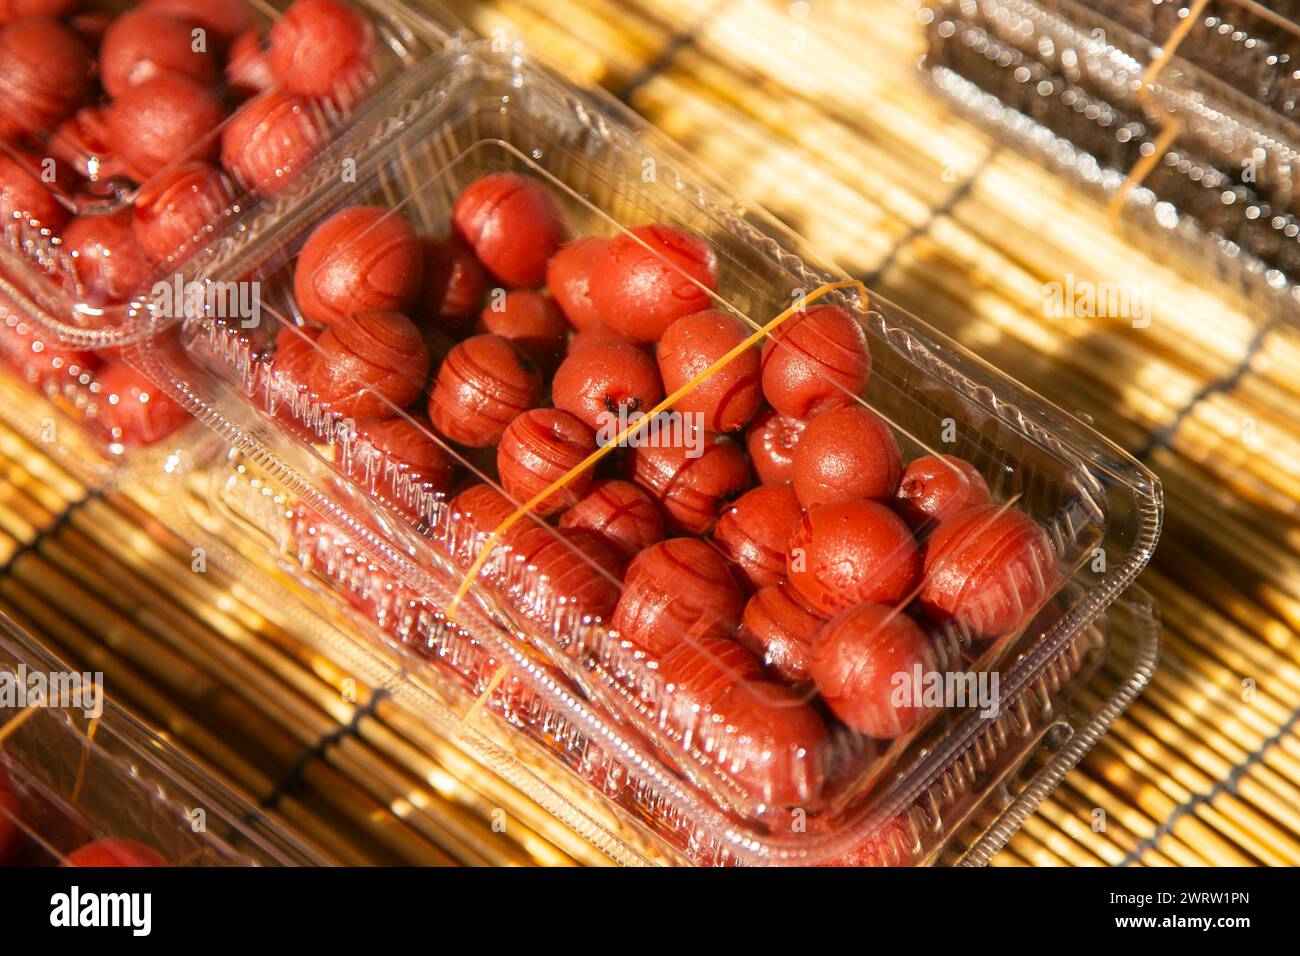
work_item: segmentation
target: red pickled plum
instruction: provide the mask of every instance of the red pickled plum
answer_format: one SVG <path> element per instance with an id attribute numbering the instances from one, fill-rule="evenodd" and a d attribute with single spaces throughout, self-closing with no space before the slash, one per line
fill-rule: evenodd
<path id="1" fill-rule="evenodd" d="M 633 559 L 624 578 L 624 587 L 612 623 L 620 635 L 651 655 L 660 657 L 683 641 L 698 642 L 708 637 L 730 637 L 738 627 L 745 599 L 731 576 L 725 561 L 706 542 L 690 538 L 674 538 L 654 544 Z"/>
<path id="2" fill-rule="evenodd" d="M 881 604 L 863 603 L 826 622 L 813 640 L 810 658 L 812 676 L 825 703 L 846 725 L 870 738 L 890 739 L 908 732 L 918 724 L 926 711 L 921 701 L 922 687 L 915 683 L 916 668 L 924 675 L 933 669 L 932 643 L 913 620 L 900 611 Z M 911 688 L 913 696 L 911 703 L 896 702 L 895 693 L 900 688 Z"/>
<path id="3" fill-rule="evenodd" d="M 827 410 L 817 415 L 808 423 L 794 456 L 794 489 L 803 508 L 856 499 L 887 500 L 895 493 L 902 475 L 902 462 L 899 447 L 890 427 L 874 413 L 857 405 Z"/>
<path id="4" fill-rule="evenodd" d="M 711 303 L 708 293 L 717 289 L 718 267 L 716 254 L 710 245 L 697 237 L 665 225 L 653 224 L 637 227 L 612 239 L 592 265 L 589 283 L 589 295 L 598 315 L 624 335 L 642 342 L 657 341 L 677 318 L 708 309 Z"/>
<path id="5" fill-rule="evenodd" d="M 132 87 L 162 75 L 185 77 L 203 85 L 213 84 L 218 75 L 217 59 L 205 36 L 194 32 L 201 29 L 193 20 L 178 17 L 146 6 L 127 11 L 111 22 L 100 47 L 99 71 L 102 85 L 110 97 L 119 97 Z"/>
<path id="6" fill-rule="evenodd" d="M 717 310 L 706 310 L 677 319 L 664 332 L 657 349 L 657 360 L 666 393 L 671 395 L 701 375 L 747 338 L 746 334 L 738 322 Z M 753 418 L 762 401 L 760 378 L 760 356 L 757 348 L 751 347 L 706 377 L 675 402 L 673 408 L 679 413 L 701 417 L 703 427 L 710 431 L 727 432 L 741 428 Z"/>
<path id="7" fill-rule="evenodd" d="M 921 577 L 921 555 L 908 527 L 886 507 L 872 501 L 859 500 L 820 506 L 805 513 L 791 540 L 787 567 L 789 581 L 814 611 L 829 616 L 866 601 L 890 604 L 904 600 Z"/>
<path id="8" fill-rule="evenodd" d="M 429 415 L 435 427 L 450 440 L 472 447 L 487 447 L 496 443 L 510 423 L 521 413 L 536 405 L 543 388 L 540 371 L 535 363 L 506 339 L 492 335 L 477 335 L 456 345 L 447 356 L 438 372 L 429 402 Z"/>
<path id="9" fill-rule="evenodd" d="M 135 239 L 142 250 L 155 262 L 165 261 L 175 253 L 187 251 L 192 240 L 209 229 L 218 228 L 233 200 L 223 175 L 219 169 L 206 163 L 192 161 L 156 178 L 140 190 L 136 200 L 133 224 Z"/>
<path id="10" fill-rule="evenodd" d="M 583 497 L 561 516 L 560 527 L 583 527 L 601 534 L 629 561 L 639 553 L 664 538 L 663 519 L 652 499 L 642 490 L 632 483 L 619 480 L 602 480 L 594 483 Z"/>
<path id="11" fill-rule="evenodd" d="M 781 415 L 771 409 L 759 413 L 746 432 L 746 447 L 760 482 L 767 484 L 794 480 L 794 454 L 807 424 L 802 420 Z"/>
<path id="12" fill-rule="evenodd" d="M 527 503 L 577 466 L 596 450 L 595 438 L 591 430 L 575 417 L 559 409 L 534 409 L 522 413 L 511 422 L 502 435 L 498 448 L 498 472 L 503 486 L 509 495 L 522 503 Z M 575 503 L 589 487 L 593 476 L 589 470 L 571 479 L 566 485 L 532 507 L 535 513 L 545 515 L 553 514 Z"/>
<path id="13" fill-rule="evenodd" d="M 332 215 L 316 227 L 299 252 L 294 274 L 294 293 L 304 315 L 312 321 L 331 326 L 357 312 L 371 310 L 406 312 L 414 303 L 421 289 L 424 256 L 420 241 L 411 225 L 400 213 L 381 206 L 351 206 Z"/>
<path id="14" fill-rule="evenodd" d="M 568 322 L 573 328 L 580 331 L 602 322 L 600 316 L 590 298 L 589 284 L 591 270 L 595 261 L 608 245 L 609 240 L 597 237 L 587 236 L 572 240 L 560 247 L 550 259 L 546 274 L 546 284 L 551 295 L 559 306 Z"/>
<path id="15" fill-rule="evenodd" d="M 748 461 L 740 444 L 728 436 L 694 430 L 684 440 L 655 444 L 639 444 L 631 448 L 627 458 L 629 474 L 636 483 L 651 494 L 664 513 L 669 530 L 694 534 L 706 534 L 714 527 L 722 502 L 733 499 L 750 487 L 751 479 Z"/>
<path id="16" fill-rule="evenodd" d="M 572 350 L 556 372 L 552 386 L 553 401 L 556 406 L 574 415 L 607 440 L 615 438 L 619 431 L 658 404 L 665 397 L 655 361 L 647 352 L 630 342 L 620 339 L 601 339 Z"/>
<path id="17" fill-rule="evenodd" d="M 920 457 L 906 466 L 894 500 L 894 509 L 914 530 L 928 523 L 937 523 L 965 509 L 991 503 L 990 492 L 982 474 L 970 463 L 954 455 Z"/>
<path id="18" fill-rule="evenodd" d="M 805 605 L 791 586 L 783 583 L 766 586 L 755 593 L 746 604 L 742 618 L 742 626 L 737 639 L 760 658 L 765 668 L 787 683 L 803 683 L 811 678 L 809 655 L 813 638 L 823 620 Z"/>
<path id="19" fill-rule="evenodd" d="M 940 523 L 925 543 L 924 581 L 918 600 L 927 617 L 939 624 L 953 623 L 977 638 L 992 637 L 1019 628 L 1047 596 L 1054 585 L 1058 562 L 1056 552 L 1045 530 L 1020 511 L 991 505 L 964 510 Z"/>
<path id="20" fill-rule="evenodd" d="M 318 351 L 310 367 L 308 383 L 313 393 L 333 411 L 343 416 L 360 420 L 389 417 L 412 402 L 422 391 L 429 369 L 429 356 L 418 330 L 407 317 L 399 313 L 375 311 L 360 312 L 326 330 L 317 341 Z"/>
<path id="21" fill-rule="evenodd" d="M 755 589 L 783 581 L 786 573 L 786 559 L 790 541 L 802 517 L 802 510 L 789 483 L 759 486 L 747 492 L 723 510 L 717 520 L 714 539 L 748 584 Z"/>
<path id="22" fill-rule="evenodd" d="M 284 188 L 312 157 L 323 134 L 308 101 L 279 90 L 269 90 L 250 99 L 231 117 L 221 136 L 221 164 L 245 186 L 271 196 Z"/>
<path id="23" fill-rule="evenodd" d="M 491 274 L 507 286 L 537 286 L 545 280 L 548 260 L 568 235 L 562 209 L 550 189 L 534 179 L 510 173 L 485 175 L 463 191 L 452 208 L 454 233 L 468 245 Z"/>
<path id="24" fill-rule="evenodd" d="M 772 332 L 762 354 L 762 384 L 764 396 L 778 413 L 795 418 L 807 418 L 820 411 L 852 404 L 865 387 L 870 377 L 871 361 L 865 334 L 856 319 L 849 313 L 835 306 L 816 306 L 792 317 Z"/>

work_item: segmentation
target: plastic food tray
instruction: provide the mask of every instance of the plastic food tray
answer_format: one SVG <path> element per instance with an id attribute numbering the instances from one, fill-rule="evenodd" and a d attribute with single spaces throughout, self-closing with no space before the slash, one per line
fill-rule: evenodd
<path id="1" fill-rule="evenodd" d="M 365 552 L 344 536 L 304 521 L 293 497 L 243 454 L 212 438 L 198 444 L 159 486 L 160 517 L 275 606 L 296 615 L 299 633 L 329 658 L 393 694 L 396 700 L 616 862 L 625 865 L 672 865 L 692 862 L 676 844 L 657 832 L 621 796 L 621 788 L 591 788 L 582 748 L 555 748 L 544 711 L 526 715 L 496 695 L 480 708 L 475 686 L 451 660 L 426 653 L 426 644 L 411 637 L 411 623 L 374 598 L 386 583 Z M 891 832 L 891 841 L 854 859 L 860 865 L 985 865 L 1141 690 L 1156 667 L 1159 625 L 1151 599 L 1135 586 L 1080 633 L 1078 640 L 1015 711 L 1006 713 L 978 744 L 959 753 L 936 781 L 903 815 L 904 827 Z M 1091 695 L 1083 703 L 1074 699 L 1085 680 Z"/>
<path id="2" fill-rule="evenodd" d="M 86 446 L 111 469 L 130 444 L 148 444 L 170 437 L 176 426 L 174 418 L 158 415 L 156 433 L 124 437 L 109 424 L 113 410 L 105 405 L 119 400 L 100 384 L 101 366 L 116 365 L 122 339 L 135 324 L 125 317 L 130 310 L 130 297 L 106 300 L 62 242 L 62 233 L 74 222 L 130 214 L 140 198 L 189 162 L 175 161 L 149 176 L 133 178 L 112 165 L 100 163 L 96 129 L 104 122 L 97 110 L 111 101 L 95 77 L 83 111 L 52 132 L 0 139 L 0 189 L 21 170 L 39 179 L 61 208 L 59 217 L 68 223 L 10 217 L 0 229 L 0 370 L 54 402 L 62 414 L 86 428 Z M 425 14 L 394 0 L 357 0 L 350 4 L 371 21 L 376 54 L 373 74 L 307 103 L 301 118 L 325 143 L 346 124 L 356 106 L 411 64 L 436 50 L 443 30 Z M 217 165 L 230 203 L 164 260 L 155 262 L 146 286 L 172 280 L 188 256 L 222 231 L 261 195 L 256 187 Z M 235 96 L 221 79 L 215 86 L 231 106 L 224 121 L 198 143 L 217 142 L 248 96 Z M 247 5 L 263 31 L 290 4 L 286 2 Z M 141 6 L 136 3 L 110 3 L 104 11 L 115 16 Z M 96 52 L 100 27 L 83 35 L 87 47 Z M 208 35 L 204 40 L 214 50 L 225 47 L 220 38 Z M 82 115 L 89 117 L 81 127 L 69 132 Z M 299 169 L 284 170 L 290 179 Z"/>
<path id="3" fill-rule="evenodd" d="M 1097 0 L 944 0 L 921 9 L 929 45 L 921 64 L 935 88 L 964 114 L 1008 144 L 1065 176 L 1118 210 L 1120 221 L 1199 279 L 1209 276 L 1252 301 L 1262 319 L 1295 318 L 1300 247 L 1295 169 L 1300 135 L 1294 116 L 1293 78 L 1285 69 L 1288 45 L 1275 42 L 1296 29 L 1258 20 L 1245 6 L 1223 0 L 1212 2 L 1166 62 L 1161 48 L 1188 13 L 1188 4 L 1145 0 L 1116 4 Z M 1251 31 L 1261 26 L 1269 29 L 1272 42 Z"/>
<path id="4" fill-rule="evenodd" d="M 293 494 L 301 519 L 326 538 L 339 533 L 366 561 L 365 600 L 395 634 L 454 671 L 512 722 L 538 735 L 591 783 L 641 819 L 686 859 L 702 863 L 815 863 L 871 860 L 902 831 L 900 821 L 961 759 L 1005 733 L 996 724 L 1071 665 L 1084 629 L 1125 589 L 1148 558 L 1159 531 L 1162 498 L 1156 478 L 1105 440 L 886 301 L 870 300 L 767 215 L 738 201 L 610 99 L 565 84 L 512 48 L 454 38 L 442 53 L 407 70 L 286 192 L 248 211 L 188 265 L 194 281 L 260 281 L 264 322 L 252 330 L 199 310 L 179 323 L 180 348 L 157 348 L 156 339 L 177 329 L 177 319 L 141 301 L 126 357 Z M 863 738 L 833 721 L 815 744 L 767 747 L 744 720 L 787 721 L 788 707 L 819 708 L 818 696 L 804 688 L 771 702 L 769 681 L 740 679 L 748 704 L 728 714 L 692 706 L 679 710 L 657 660 L 551 587 L 549 577 L 449 504 L 447 493 L 413 484 L 404 466 L 366 438 L 365 428 L 324 406 L 300 384 L 272 370 L 274 338 L 299 320 L 291 289 L 295 255 L 313 228 L 333 211 L 363 203 L 396 207 L 425 233 L 437 233 L 457 195 L 481 175 L 520 172 L 545 184 L 561 201 L 575 231 L 608 236 L 654 221 L 704 237 L 718 253 L 720 280 L 712 304 L 752 330 L 770 330 L 813 296 L 853 317 L 869 343 L 874 370 L 861 402 L 890 424 L 907 460 L 940 449 L 973 461 L 1003 509 L 1014 506 L 1040 526 L 1055 558 L 1043 600 L 1018 609 L 1021 624 L 985 641 L 959 625 L 931 629 L 928 653 L 941 671 L 998 674 L 1004 708 L 995 715 L 954 707 L 933 710 L 919 726 L 892 741 Z M 514 519 L 575 568 L 592 562 L 538 516 L 521 507 Z M 769 760 L 802 776 L 798 806 L 751 777 Z M 470 479 L 493 480 L 484 455 L 451 447 L 424 425 L 425 437 L 441 445 Z M 927 859 L 945 836 L 941 820 L 892 862 Z M 713 624 L 704 614 L 683 631 Z M 343 161 L 356 177 L 337 175 Z"/>
<path id="5" fill-rule="evenodd" d="M 151 848 L 174 866 L 323 865 L 328 860 L 101 696 L 102 713 L 91 698 L 55 701 L 56 706 L 28 698 L 0 710 L 0 773 L 8 782 L 8 792 L 19 795 L 19 807 L 0 802 L 0 826 L 14 834 L 7 848 L 5 865 L 58 865 L 77 847 L 105 838 L 133 841 Z M 73 671 L 50 655 L 7 618 L 0 618 L 0 674 L 9 688 L 53 687 Z"/>

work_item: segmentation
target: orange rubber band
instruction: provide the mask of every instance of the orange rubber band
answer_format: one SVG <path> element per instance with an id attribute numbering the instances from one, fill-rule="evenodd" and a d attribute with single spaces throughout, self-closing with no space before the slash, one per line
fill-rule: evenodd
<path id="1" fill-rule="evenodd" d="M 1141 184 L 1164 156 L 1183 130 L 1181 121 L 1150 96 L 1151 84 L 1167 66 L 1179 47 L 1197 23 L 1209 0 L 1195 0 L 1187 16 L 1175 28 L 1157 56 L 1148 66 L 1142 77 L 1138 98 L 1146 107 L 1159 115 L 1162 128 L 1156 140 L 1151 154 L 1142 158 L 1129 172 L 1120 188 L 1108 203 L 1108 214 L 1112 220 L 1117 220 L 1130 191 Z"/>
<path id="2" fill-rule="evenodd" d="M 525 503 L 501 522 L 484 543 L 456 591 L 444 613 L 448 621 L 454 622 L 457 610 L 502 535 L 536 507 L 623 444 L 627 437 L 644 427 L 644 423 L 667 410 L 693 388 L 737 358 L 794 315 L 804 310 L 807 304 L 837 289 L 854 288 L 858 290 L 865 308 L 869 300 L 868 290 L 860 280 L 845 280 L 823 284 L 761 327 L 692 379 L 666 397 L 635 424 L 631 424 L 611 441 L 598 449 Z"/>

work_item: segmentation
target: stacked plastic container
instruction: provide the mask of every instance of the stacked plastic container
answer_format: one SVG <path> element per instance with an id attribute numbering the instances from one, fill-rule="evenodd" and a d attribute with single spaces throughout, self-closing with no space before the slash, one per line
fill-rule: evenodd
<path id="1" fill-rule="evenodd" d="M 984 785 L 962 762 L 1010 753 L 1042 727 L 1075 677 L 1096 664 L 1080 637 L 1146 562 L 1159 530 L 1160 492 L 1154 477 L 1102 439 L 888 303 L 870 298 L 765 215 L 733 199 L 607 98 L 570 87 L 510 47 L 455 39 L 374 97 L 293 186 L 246 210 L 187 265 L 187 279 L 212 289 L 257 282 L 263 321 L 252 326 L 215 308 L 196 308 L 181 318 L 148 294 L 137 298 L 126 356 L 285 490 L 265 522 L 304 569 L 331 571 L 335 588 L 409 655 L 455 680 L 685 859 L 701 863 L 917 863 L 933 859 Z M 1144 680 L 1150 661 L 1134 665 L 1128 692 Z"/>
<path id="2" fill-rule="evenodd" d="M 922 7 L 930 47 L 922 63 L 937 89 L 968 116 L 996 133 L 1000 143 L 1013 145 L 1115 205 L 1123 220 L 1201 279 L 1210 275 L 1253 300 L 1263 319 L 1279 316 L 1295 320 L 1300 249 L 1295 170 L 1300 137 L 1296 121 L 1296 63 L 1300 30 L 1288 5 L 1272 11 L 1232 0 L 1214 0 L 1196 11 L 1186 0 L 947 0 Z"/>
<path id="3" fill-rule="evenodd" d="M 7 619 L 0 619 L 0 680 L 5 686 L 6 705 L 0 712 L 0 866 L 178 866 L 321 865 L 328 861 L 106 700 L 97 676 L 79 674 L 48 654 Z"/>
<path id="4" fill-rule="evenodd" d="M 11 383 L 38 393 L 87 432 L 77 436 L 83 457 L 99 455 L 99 471 L 112 474 L 127 449 L 159 446 L 188 421 L 186 414 L 121 359 L 121 346 L 137 329 L 125 316 L 136 289 L 174 283 L 184 260 L 252 206 L 283 188 L 368 96 L 409 64 L 428 54 L 439 33 L 415 10 L 387 2 L 250 4 L 243 0 L 153 0 L 105 5 L 52 0 L 6 11 L 0 18 L 0 179 L 0 360 Z M 46 445 L 51 439 L 46 414 L 10 413 L 11 424 Z"/>

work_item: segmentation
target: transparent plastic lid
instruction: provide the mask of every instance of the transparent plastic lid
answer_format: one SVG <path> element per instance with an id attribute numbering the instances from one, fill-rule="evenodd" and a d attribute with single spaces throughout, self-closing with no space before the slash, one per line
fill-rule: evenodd
<path id="1" fill-rule="evenodd" d="M 9 619 L 0 617 L 0 683 L 4 702 L 0 710 L 0 866 L 148 866 L 315 865 L 327 862 L 324 857 L 105 699 L 103 674 L 79 671 L 48 654 Z"/>
<path id="2" fill-rule="evenodd" d="M 1294 319 L 1300 252 L 1296 169 L 1300 134 L 1295 118 L 1296 75 L 1291 62 L 1299 29 L 1288 11 L 1266 11 L 1254 4 L 1215 1 L 1193 12 L 1187 5 L 1148 0 L 999 0 L 977 4 L 947 0 L 922 7 L 930 45 L 924 61 L 941 91 L 981 123 L 996 127 L 1001 141 L 1033 154 L 1105 198 L 1116 215 L 1163 243 L 1175 262 L 1199 277 L 1208 274 L 1252 297 L 1262 321 L 1278 314 Z"/>
<path id="3" fill-rule="evenodd" d="M 179 311 L 165 293 L 139 296 L 127 358 L 298 496 L 303 525 L 346 536 L 374 568 L 370 591 L 434 657 L 452 657 L 486 700 L 504 694 L 514 712 L 546 712 L 553 737 L 582 739 L 603 786 L 613 773 L 639 797 L 639 812 L 701 859 L 810 863 L 836 858 L 918 792 L 935 760 L 981 735 L 1006 701 L 1036 682 L 1146 561 L 1159 530 L 1160 486 L 1148 472 L 1097 435 L 810 255 L 796 236 L 702 181 L 681 157 L 603 96 L 575 90 L 512 50 L 461 41 L 399 79 L 372 109 L 383 117 L 336 147 L 270 206 L 242 219 L 191 262 L 188 280 L 204 292 Z M 247 317 L 225 306 L 255 287 L 261 310 Z"/>

